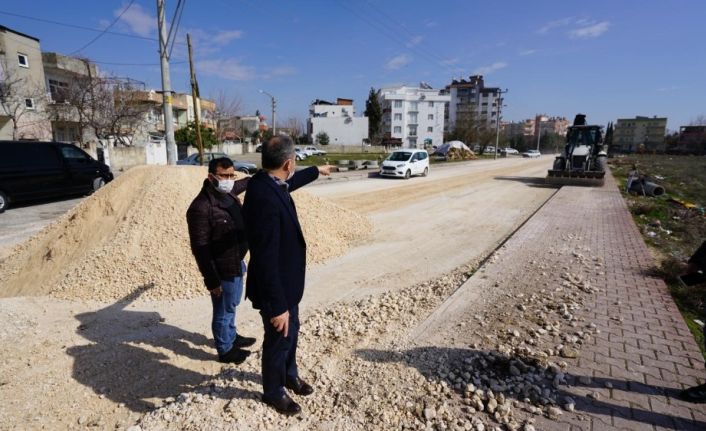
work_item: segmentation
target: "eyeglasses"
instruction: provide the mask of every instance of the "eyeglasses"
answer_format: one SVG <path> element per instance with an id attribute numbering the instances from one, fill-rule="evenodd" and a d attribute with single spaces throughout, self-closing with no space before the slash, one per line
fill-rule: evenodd
<path id="1" fill-rule="evenodd" d="M 215 174 L 213 175 L 220 179 L 227 179 L 232 180 L 237 178 L 236 174 L 235 173 L 231 174 Z"/>

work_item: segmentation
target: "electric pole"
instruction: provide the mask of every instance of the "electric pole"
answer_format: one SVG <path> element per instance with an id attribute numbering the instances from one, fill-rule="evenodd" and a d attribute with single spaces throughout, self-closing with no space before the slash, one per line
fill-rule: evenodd
<path id="1" fill-rule="evenodd" d="M 277 135 L 276 134 L 276 100 L 274 96 L 267 92 L 263 90 L 259 90 L 259 92 L 268 96 L 271 98 L 272 110 L 272 124 L 273 136 Z"/>
<path id="2" fill-rule="evenodd" d="M 537 150 L 539 153 L 540 147 L 541 127 L 542 120 L 542 116 L 540 115 L 536 117 L 537 135 Z"/>
<path id="3" fill-rule="evenodd" d="M 177 150 L 174 135 L 173 125 L 172 96 L 169 67 L 169 60 L 167 42 L 167 31 L 165 25 L 164 0 L 156 0 L 157 2 L 160 63 L 161 66 L 162 94 L 165 128 L 165 134 L 167 154 L 167 165 L 175 165 L 177 158 Z"/>
<path id="4" fill-rule="evenodd" d="M 494 159 L 497 159 L 497 155 L 499 150 L 498 145 L 499 147 L 499 128 L 501 117 L 501 111 L 502 107 L 503 99 L 502 95 L 508 92 L 508 89 L 503 90 L 498 90 L 497 106 L 496 113 L 496 139 L 495 148 Z"/>
<path id="5" fill-rule="evenodd" d="M 202 166 L 204 161 L 203 146 L 200 125 L 200 97 L 193 62 L 192 46 L 190 34 L 187 33 L 187 39 L 190 73 L 190 78 L 194 111 L 194 115 L 196 134 L 196 139 L 199 152 L 200 163 Z"/>

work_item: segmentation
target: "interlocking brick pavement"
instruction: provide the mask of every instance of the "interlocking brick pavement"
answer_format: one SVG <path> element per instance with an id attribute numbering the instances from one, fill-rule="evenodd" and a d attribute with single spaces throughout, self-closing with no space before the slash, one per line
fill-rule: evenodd
<path id="1" fill-rule="evenodd" d="M 656 263 L 632 218 L 614 180 L 608 177 L 604 188 L 563 187 L 506 245 L 505 258 L 512 259 L 512 247 L 530 247 L 537 259 L 550 263 L 557 255 L 549 251 L 568 233 L 604 262 L 603 271 L 592 277 L 592 285 L 601 289 L 577 315 L 596 325 L 600 332 L 581 347 L 580 358 L 568 360 L 569 385 L 563 391 L 576 400 L 576 413 L 563 415 L 557 422 L 542 417 L 537 422 L 537 429 L 583 429 L 590 430 L 613 429 L 648 430 L 659 429 L 706 430 L 706 406 L 683 402 L 676 397 L 680 390 L 703 382 L 706 377 L 703 357 L 662 280 L 651 275 Z M 591 377 L 588 385 L 578 381 L 581 376 Z M 587 395 L 598 392 L 598 400 Z"/>

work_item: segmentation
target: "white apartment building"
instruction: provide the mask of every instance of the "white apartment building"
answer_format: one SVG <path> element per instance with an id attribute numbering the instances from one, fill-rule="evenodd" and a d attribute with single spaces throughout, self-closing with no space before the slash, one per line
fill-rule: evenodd
<path id="1" fill-rule="evenodd" d="M 329 144 L 334 145 L 354 145 L 361 146 L 368 137 L 368 117 L 356 117 L 352 99 L 346 99 L 338 98 L 336 103 L 329 102 L 322 100 L 316 100 L 310 106 L 309 117 L 307 123 L 307 130 L 309 138 L 312 143 L 316 143 L 316 137 L 319 133 L 323 132 L 327 134 L 329 138 Z"/>
<path id="2" fill-rule="evenodd" d="M 472 75 L 468 80 L 462 79 L 458 80 L 454 79 L 450 85 L 447 85 L 444 91 L 450 98 L 447 111 L 447 131 L 453 131 L 458 121 L 473 115 L 476 123 L 484 124 L 488 127 L 495 127 L 497 119 L 498 104 L 498 100 L 500 96 L 500 89 L 496 87 L 485 87 L 484 80 L 482 75 Z"/>
<path id="3" fill-rule="evenodd" d="M 442 94 L 438 91 L 423 83 L 416 87 L 408 86 L 390 87 L 380 88 L 379 96 L 383 114 L 382 119 L 382 130 L 385 138 L 400 139 L 404 148 L 428 148 L 443 144 L 445 104 L 450 100 L 450 96 Z"/>

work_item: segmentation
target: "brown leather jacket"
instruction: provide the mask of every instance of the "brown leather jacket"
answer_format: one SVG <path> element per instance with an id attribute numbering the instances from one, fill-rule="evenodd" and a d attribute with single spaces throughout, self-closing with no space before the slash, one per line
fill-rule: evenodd
<path id="1" fill-rule="evenodd" d="M 237 196 L 245 191 L 250 178 L 245 178 L 235 182 L 233 189 L 230 194 L 232 201 L 215 189 L 208 179 L 204 181 L 202 190 L 193 201 L 186 213 L 191 249 L 208 290 L 220 287 L 222 279 L 238 276 L 242 276 L 241 262 L 247 250 L 247 244 L 242 215 L 241 217 L 242 204 Z M 229 204 L 235 205 L 230 211 L 237 211 L 238 217 L 234 218 L 228 210 Z"/>

